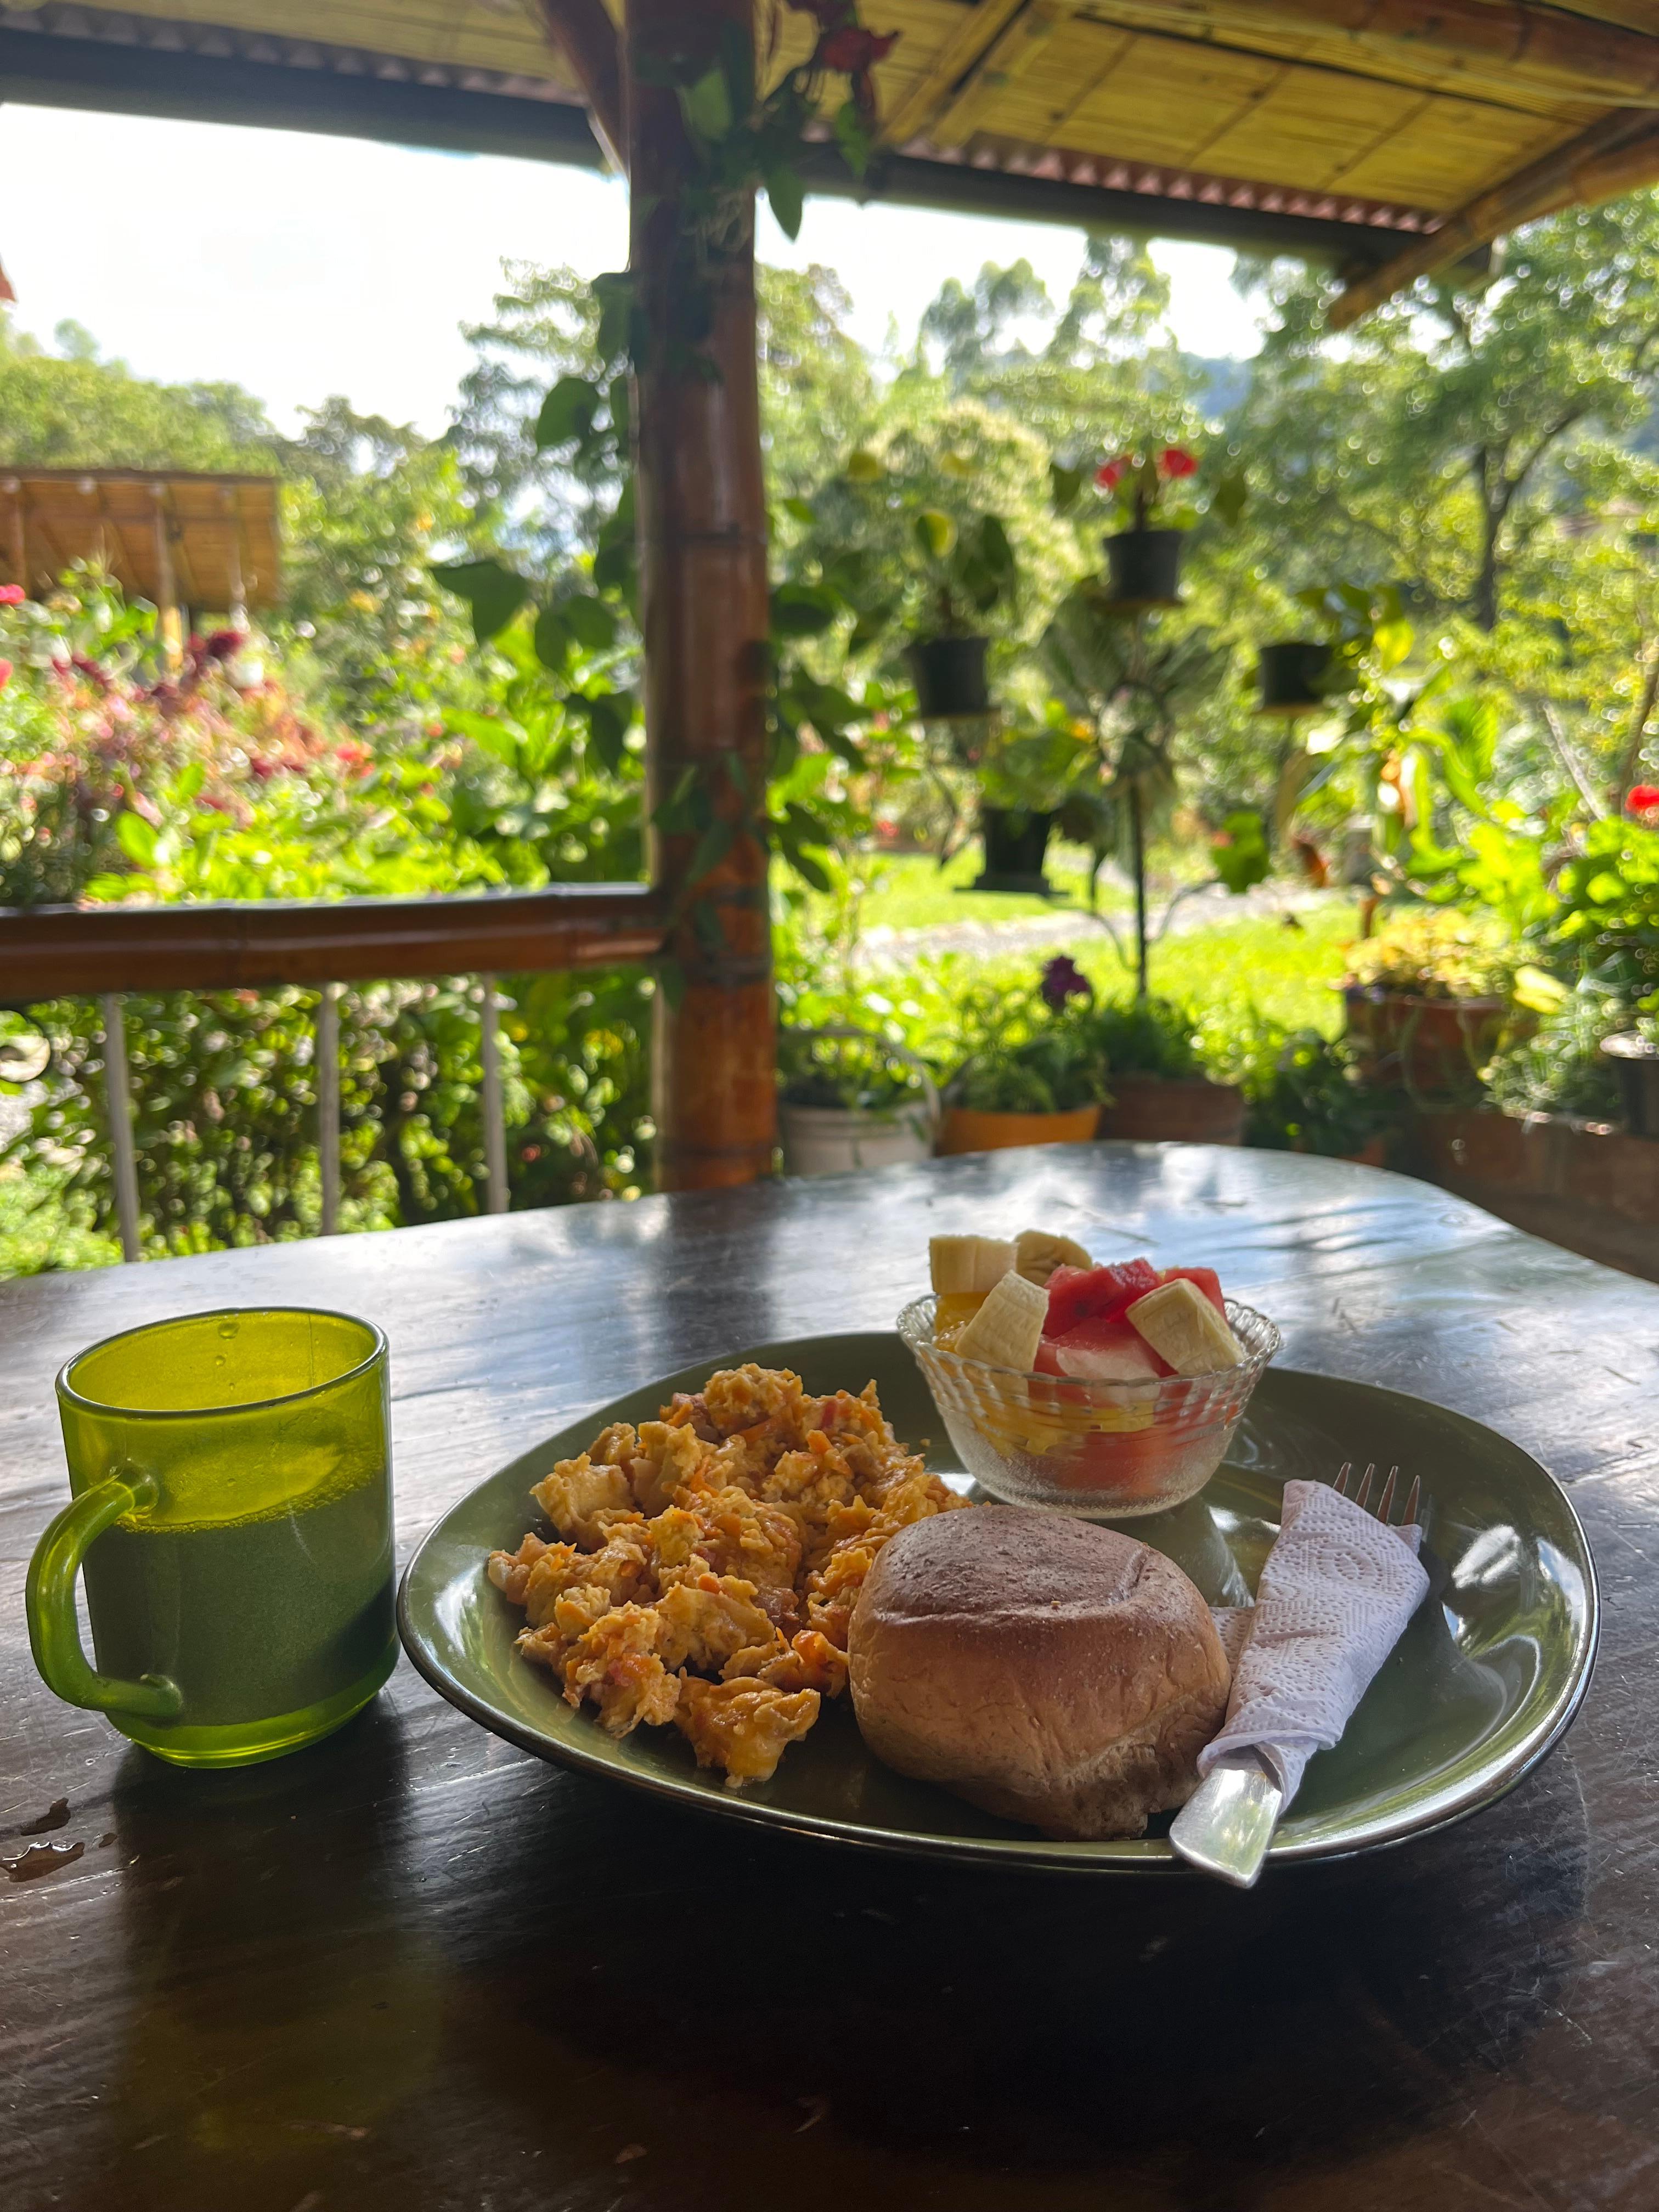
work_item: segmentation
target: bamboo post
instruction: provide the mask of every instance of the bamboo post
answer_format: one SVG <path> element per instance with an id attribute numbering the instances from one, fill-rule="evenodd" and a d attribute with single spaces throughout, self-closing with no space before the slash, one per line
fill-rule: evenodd
<path id="1" fill-rule="evenodd" d="M 752 228 L 707 259 L 710 329 L 695 359 L 665 339 L 683 316 L 688 255 L 680 228 L 682 198 L 693 166 L 669 71 L 717 57 L 722 35 L 753 40 L 752 0 L 629 0 L 623 79 L 632 206 L 631 264 L 653 351 L 636 380 L 634 415 L 648 805 L 653 811 L 692 769 L 722 818 L 738 823 L 763 792 L 769 616 L 766 526 L 758 404 Z M 766 849 L 740 829 L 729 850 L 700 881 L 688 879 L 697 836 L 653 834 L 653 874 L 673 903 L 666 953 L 679 988 L 659 989 L 654 1012 L 653 1097 L 659 1186 L 669 1190 L 739 1184 L 770 1172 L 775 1135 L 775 1036 Z"/>

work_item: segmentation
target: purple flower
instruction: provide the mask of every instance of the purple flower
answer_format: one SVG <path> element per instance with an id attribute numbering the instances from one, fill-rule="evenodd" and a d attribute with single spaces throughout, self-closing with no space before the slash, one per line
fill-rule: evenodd
<path id="1" fill-rule="evenodd" d="M 1075 996 L 1093 998 L 1092 988 L 1087 978 L 1068 956 L 1057 955 L 1045 965 L 1040 986 L 1041 995 L 1050 1010 L 1056 1014 L 1063 1012 L 1069 1000 Z"/>

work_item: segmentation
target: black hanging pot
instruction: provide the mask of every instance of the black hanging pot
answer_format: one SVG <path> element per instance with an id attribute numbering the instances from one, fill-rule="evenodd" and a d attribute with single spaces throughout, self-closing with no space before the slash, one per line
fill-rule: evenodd
<path id="1" fill-rule="evenodd" d="M 1659 1050 L 1635 1031 L 1613 1035 L 1601 1042 L 1601 1053 L 1613 1063 L 1623 1094 L 1626 1124 L 1632 1135 L 1659 1139 Z"/>
<path id="2" fill-rule="evenodd" d="M 998 809 L 981 805 L 980 817 L 985 868 L 972 887 L 975 890 L 1042 896 L 1051 896 L 1051 889 L 1043 873 L 1046 849 L 1058 811 L 1030 811 Z"/>
<path id="3" fill-rule="evenodd" d="M 914 641 L 907 653 L 918 697 L 919 714 L 925 719 L 946 719 L 988 715 L 992 711 L 985 664 L 988 641 L 984 636 L 950 636 Z"/>
<path id="4" fill-rule="evenodd" d="M 1110 596 L 1113 605 L 1127 610 L 1180 605 L 1179 578 L 1184 532 L 1176 529 L 1135 528 L 1107 536 L 1104 541 L 1108 559 Z"/>
<path id="5" fill-rule="evenodd" d="M 1289 719 L 1319 708 L 1325 704 L 1324 684 L 1330 665 L 1330 647 L 1323 642 L 1314 641 L 1287 641 L 1263 646 L 1259 651 L 1260 713 Z"/>

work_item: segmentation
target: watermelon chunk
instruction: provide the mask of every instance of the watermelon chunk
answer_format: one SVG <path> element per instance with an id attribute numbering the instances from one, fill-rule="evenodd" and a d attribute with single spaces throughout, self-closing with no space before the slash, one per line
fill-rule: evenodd
<path id="1" fill-rule="evenodd" d="M 1189 1279 L 1224 1319 L 1225 1316 L 1224 1301 L 1216 1271 L 1206 1267 L 1175 1267 L 1163 1270 L 1158 1279 L 1161 1285 L 1178 1279 Z"/>
<path id="2" fill-rule="evenodd" d="M 1085 1321 L 1060 1338 L 1047 1340 L 1060 1373 L 1084 1380 L 1110 1382 L 1146 1381 L 1173 1371 L 1127 1322 L 1096 1316 Z"/>
<path id="3" fill-rule="evenodd" d="M 1158 1274 L 1148 1261 L 1139 1258 L 1124 1263 L 1085 1269 L 1060 1267 L 1051 1275 L 1048 1287 L 1049 1304 L 1045 1334 L 1059 1339 L 1088 1318 L 1119 1319 L 1131 1304 L 1158 1286 Z"/>

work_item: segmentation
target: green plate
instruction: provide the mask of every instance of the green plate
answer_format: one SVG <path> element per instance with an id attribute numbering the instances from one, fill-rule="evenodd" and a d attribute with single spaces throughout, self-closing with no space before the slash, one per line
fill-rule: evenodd
<path id="1" fill-rule="evenodd" d="M 1399 1465 L 1425 1488 L 1430 1594 L 1334 1748 L 1316 1758 L 1271 1851 L 1276 1863 L 1339 1856 L 1392 1844 L 1462 1818 L 1505 1793 L 1545 1756 L 1569 1727 L 1586 1690 L 1597 1641 L 1595 1572 L 1582 1528 L 1562 1489 L 1520 1448 L 1462 1416 L 1397 1393 L 1291 1370 L 1267 1372 L 1224 1465 L 1201 1497 L 1176 1511 L 1123 1524 L 1179 1561 L 1213 1604 L 1240 1601 L 1275 1535 L 1281 1486 L 1289 1478 L 1330 1477 L 1343 1459 Z M 543 1523 L 527 1489 L 558 1461 L 578 1454 L 609 1421 L 651 1419 L 676 1389 L 696 1390 L 716 1368 L 748 1359 L 795 1370 L 815 1395 L 874 1380 L 898 1437 L 927 1449 L 928 1465 L 966 1489 L 921 1376 L 896 1334 L 872 1333 L 793 1340 L 697 1364 L 618 1398 L 530 1450 L 460 1500 L 424 1539 L 404 1574 L 398 1607 L 402 1638 L 416 1667 L 442 1695 L 485 1727 L 527 1750 L 732 1819 L 910 1854 L 1093 1872 L 1187 1872 L 1158 1832 L 1131 1842 L 1049 1841 L 883 1767 L 866 1751 L 847 1698 L 829 1705 L 808 1739 L 788 1750 L 771 1782 L 736 1792 L 696 1765 L 676 1729 L 641 1728 L 619 1742 L 564 1702 L 548 1674 L 520 1659 L 513 1643 L 524 1618 L 487 1583 L 483 1557 Z"/>

